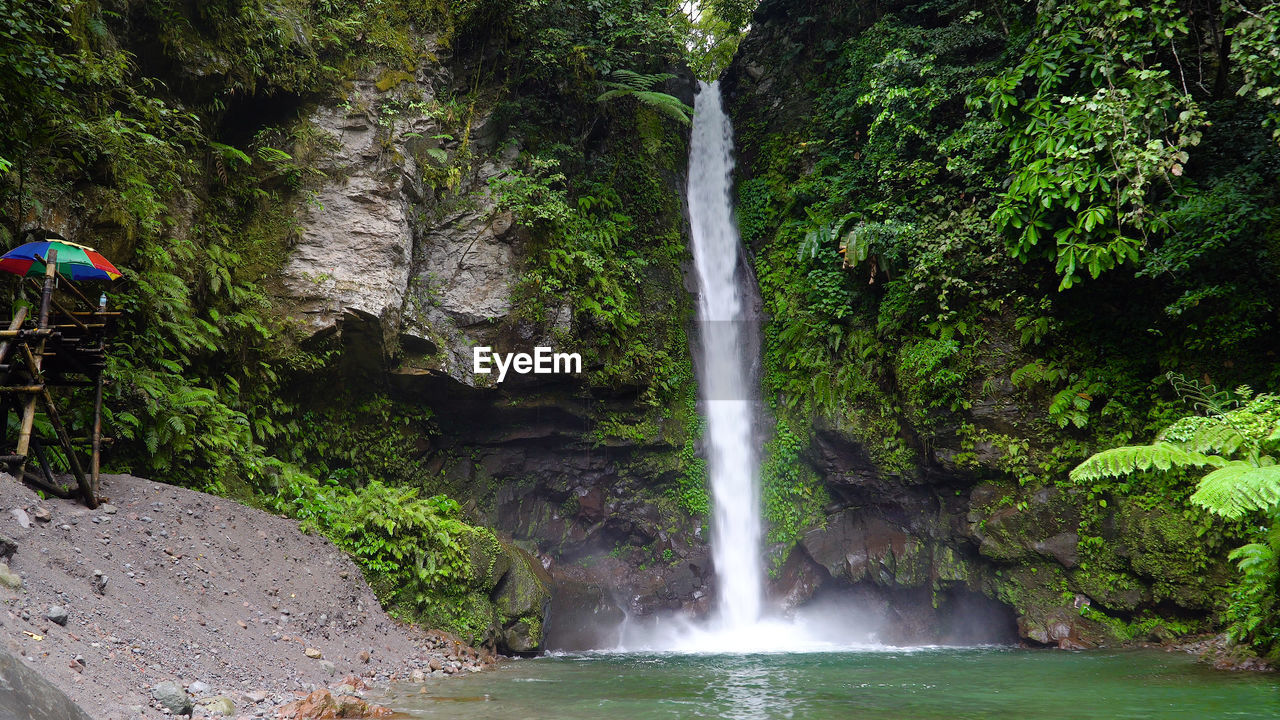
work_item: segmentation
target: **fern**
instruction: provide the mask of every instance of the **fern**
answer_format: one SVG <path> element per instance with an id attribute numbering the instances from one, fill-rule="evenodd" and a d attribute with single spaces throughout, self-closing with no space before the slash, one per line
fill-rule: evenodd
<path id="1" fill-rule="evenodd" d="M 1072 470 L 1069 477 L 1076 482 L 1086 482 L 1111 477 L 1122 477 L 1137 472 L 1155 469 L 1163 471 L 1176 467 L 1222 466 L 1227 462 L 1223 457 L 1191 451 L 1167 442 L 1159 442 L 1151 445 L 1118 447 L 1095 454 Z"/>
<path id="2" fill-rule="evenodd" d="M 1183 400 L 1197 411 L 1217 415 L 1224 415 L 1237 407 L 1239 403 L 1229 391 L 1217 391 L 1213 385 L 1199 383 L 1174 372 L 1167 372 L 1166 377 L 1172 385 L 1175 391 Z M 1241 386 L 1242 389 L 1248 389 L 1248 386 Z"/>
<path id="3" fill-rule="evenodd" d="M 691 123 L 693 109 L 672 95 L 653 90 L 653 86 L 677 76 L 666 73 L 646 75 L 623 69 L 610 72 L 607 76 L 608 80 L 602 83 L 606 89 L 597 99 L 602 103 L 621 97 L 631 97 L 657 111 L 686 125 Z"/>
<path id="4" fill-rule="evenodd" d="M 1196 492 L 1190 497 L 1193 503 L 1228 519 L 1236 519 L 1252 512 L 1274 509 L 1280 502 L 1280 466 L 1273 464 L 1261 467 L 1246 461 L 1232 461 L 1207 475 L 1199 481 Z"/>

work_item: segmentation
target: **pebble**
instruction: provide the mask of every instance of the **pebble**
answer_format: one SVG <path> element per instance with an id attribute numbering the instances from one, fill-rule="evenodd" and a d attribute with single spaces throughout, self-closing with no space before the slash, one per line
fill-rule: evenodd
<path id="1" fill-rule="evenodd" d="M 304 650 L 304 654 L 309 658 L 316 659 L 322 658 L 322 652 L 318 649 L 309 647 Z"/>
<path id="2" fill-rule="evenodd" d="M 61 626 L 66 626 L 68 619 L 68 612 L 65 607 L 58 605 L 50 605 L 45 614 L 46 619 Z"/>
<path id="3" fill-rule="evenodd" d="M 99 508 L 100 512 L 110 515 L 117 514 L 117 509 L 115 506 L 108 503 L 103 503 Z"/>

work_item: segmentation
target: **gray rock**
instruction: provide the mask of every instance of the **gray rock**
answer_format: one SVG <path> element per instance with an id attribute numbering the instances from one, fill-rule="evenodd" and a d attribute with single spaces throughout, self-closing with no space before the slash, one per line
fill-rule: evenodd
<path id="1" fill-rule="evenodd" d="M 322 672 L 332 677 L 336 672 L 336 668 L 333 662 L 326 660 L 320 660 L 318 664 Z"/>
<path id="2" fill-rule="evenodd" d="M 164 681 L 152 687 L 152 697 L 159 703 L 175 715 L 190 715 L 193 709 L 193 704 L 185 689 L 175 681 Z"/>
<path id="3" fill-rule="evenodd" d="M 64 606 L 58 605 L 50 605 L 45 614 L 46 619 L 59 625 L 64 626 L 68 623 L 68 611 Z"/>
<path id="4" fill-rule="evenodd" d="M 52 513 L 46 508 L 42 506 L 35 506 L 31 512 L 31 516 L 37 521 L 45 523 L 51 522 L 52 518 Z"/>
<path id="5" fill-rule="evenodd" d="M 117 513 L 117 509 L 115 506 L 108 503 L 104 503 L 98 508 L 101 512 L 109 515 L 113 515 Z"/>
<path id="6" fill-rule="evenodd" d="M 90 720 L 89 716 L 73 703 L 63 692 L 43 678 L 34 668 L 30 667 L 16 655 L 0 648 L 0 718 L 52 720 Z"/>
<path id="7" fill-rule="evenodd" d="M 0 535 L 0 559 L 7 560 L 13 557 L 17 549 L 17 542 L 3 535 Z"/>
<path id="8" fill-rule="evenodd" d="M 201 681 L 195 681 L 190 683 L 187 688 L 190 693 L 197 696 L 208 693 L 211 689 L 211 686 Z"/>
<path id="9" fill-rule="evenodd" d="M 31 528 L 32 522 L 25 510 L 18 508 L 12 508 L 11 514 L 15 520 L 22 528 L 27 529 Z"/>

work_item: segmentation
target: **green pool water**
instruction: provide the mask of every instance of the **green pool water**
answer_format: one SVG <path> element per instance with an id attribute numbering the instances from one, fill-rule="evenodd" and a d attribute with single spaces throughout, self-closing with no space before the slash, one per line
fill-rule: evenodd
<path id="1" fill-rule="evenodd" d="M 820 720 L 842 718 L 865 720 L 960 720 L 984 718 L 1015 720 L 1280 718 L 1280 680 L 1268 675 L 1214 671 L 1185 654 L 1150 651 L 1094 651 L 1077 653 L 988 648 L 744 655 L 586 654 L 513 661 L 491 672 L 395 686 L 380 701 L 415 718 L 452 718 L 518 720 L 629 720 L 705 718 Z"/>

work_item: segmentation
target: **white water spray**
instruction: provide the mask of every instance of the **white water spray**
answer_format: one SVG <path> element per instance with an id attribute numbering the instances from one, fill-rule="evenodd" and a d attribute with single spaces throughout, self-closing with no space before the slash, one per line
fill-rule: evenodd
<path id="1" fill-rule="evenodd" d="M 731 173 L 733 169 L 731 125 L 723 110 L 718 84 L 702 84 L 695 101 L 687 195 L 692 231 L 692 249 L 699 280 L 699 386 L 707 421 L 708 468 L 714 512 L 711 545 L 718 583 L 717 602 L 709 624 L 698 623 L 681 616 L 663 616 L 634 626 L 628 621 L 619 630 L 618 651 L 672 651 L 684 653 L 741 653 L 829 651 L 835 649 L 876 648 L 871 619 L 850 609 L 803 609 L 788 619 L 766 617 L 763 611 L 762 524 L 757 451 L 753 426 L 755 383 L 748 366 L 749 315 L 740 272 L 740 239 L 732 216 Z"/>
<path id="2" fill-rule="evenodd" d="M 740 240 L 731 212 L 732 128 L 722 106 L 718 84 L 702 84 L 695 101 L 687 197 L 692 231 L 692 249 L 699 280 L 699 305 L 701 356 L 699 381 L 707 418 L 708 465 L 714 512 L 712 548 L 718 583 L 716 620 L 721 631 L 742 630 L 760 618 L 762 587 L 760 498 L 752 418 L 752 385 L 744 347 L 745 307 L 738 276 Z"/>

